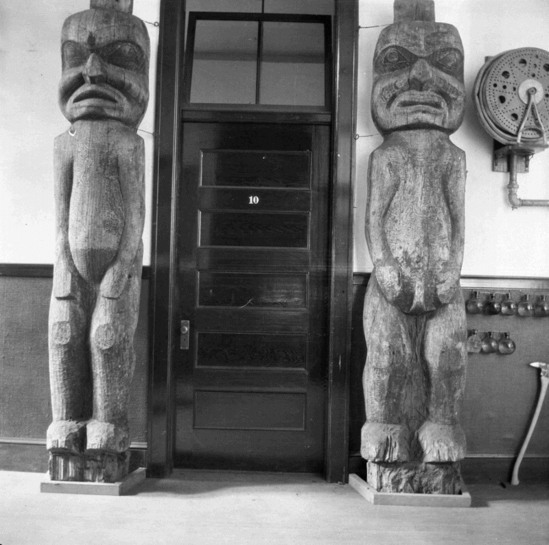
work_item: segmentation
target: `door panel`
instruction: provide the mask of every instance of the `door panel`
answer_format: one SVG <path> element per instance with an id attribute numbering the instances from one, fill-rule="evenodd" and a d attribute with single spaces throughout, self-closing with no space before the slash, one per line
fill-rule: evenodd
<path id="1" fill-rule="evenodd" d="M 287 188 L 310 188 L 310 150 L 298 151 L 246 150 L 203 150 L 203 173 L 202 186 L 217 186 Z"/>
<path id="2" fill-rule="evenodd" d="M 231 212 L 203 211 L 201 215 L 201 229 L 200 242 L 201 246 L 290 247 L 307 248 L 308 244 L 309 221 L 308 214 L 283 213 L 277 214 L 250 212 Z"/>
<path id="3" fill-rule="evenodd" d="M 328 128 L 323 126 L 229 123 L 185 123 L 183 134 L 183 185 L 180 189 L 180 248 L 179 285 L 182 319 L 190 321 L 189 349 L 180 351 L 176 367 L 176 464 L 188 467 L 299 471 L 322 471 L 324 459 L 327 281 L 327 260 Z"/>

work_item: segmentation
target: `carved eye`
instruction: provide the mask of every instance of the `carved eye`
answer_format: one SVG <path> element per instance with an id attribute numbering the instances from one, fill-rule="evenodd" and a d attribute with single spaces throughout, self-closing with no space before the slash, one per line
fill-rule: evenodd
<path id="1" fill-rule="evenodd" d="M 87 61 L 89 55 L 89 51 L 87 47 L 74 41 L 67 41 L 62 44 L 62 69 L 73 68 L 84 65 Z"/>
<path id="2" fill-rule="evenodd" d="M 376 69 L 380 72 L 391 72 L 406 68 L 408 66 L 413 62 L 412 54 L 403 48 L 395 46 L 391 46 L 381 52 L 376 61 Z"/>
<path id="3" fill-rule="evenodd" d="M 452 48 L 447 48 L 435 52 L 432 56 L 432 61 L 434 65 L 450 74 L 455 74 L 461 70 L 463 62 L 463 58 L 461 53 L 459 50 Z"/>
<path id="4" fill-rule="evenodd" d="M 137 72 L 142 71 L 145 65 L 145 57 L 141 48 L 137 45 L 131 42 L 123 41 L 119 41 L 108 44 L 100 49 L 99 53 L 102 59 L 109 64 L 128 70 L 136 71 Z"/>

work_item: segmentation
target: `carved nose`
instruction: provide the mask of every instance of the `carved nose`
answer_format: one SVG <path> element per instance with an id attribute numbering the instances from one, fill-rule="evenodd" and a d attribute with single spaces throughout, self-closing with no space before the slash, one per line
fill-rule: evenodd
<path id="1" fill-rule="evenodd" d="M 101 83 L 105 81 L 106 77 L 105 75 L 104 64 L 100 57 L 96 53 L 92 53 L 88 59 L 84 67 L 83 74 L 85 81 L 92 84 Z"/>
<path id="2" fill-rule="evenodd" d="M 412 68 L 409 76 L 410 88 L 418 90 L 422 90 L 425 84 L 431 81 L 433 75 L 433 71 L 431 65 L 424 59 L 418 59 Z"/>

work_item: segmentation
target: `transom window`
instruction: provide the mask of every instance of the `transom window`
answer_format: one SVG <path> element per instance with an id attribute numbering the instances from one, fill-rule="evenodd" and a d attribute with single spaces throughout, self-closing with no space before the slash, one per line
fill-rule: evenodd
<path id="1" fill-rule="evenodd" d="M 241 13 L 191 12 L 189 18 L 185 71 L 185 102 L 193 104 L 269 105 L 284 107 L 305 107 L 326 110 L 330 104 L 331 22 L 330 16 Z"/>

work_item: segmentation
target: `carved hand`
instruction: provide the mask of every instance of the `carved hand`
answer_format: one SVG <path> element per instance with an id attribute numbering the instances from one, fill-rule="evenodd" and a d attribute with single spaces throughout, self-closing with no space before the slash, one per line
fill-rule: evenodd
<path id="1" fill-rule="evenodd" d="M 106 272 L 101 282 L 100 290 L 101 296 L 110 299 L 118 299 L 126 286 L 130 273 L 131 267 L 124 263 L 117 261 Z"/>
<path id="2" fill-rule="evenodd" d="M 436 287 L 438 298 L 442 304 L 447 304 L 451 302 L 454 297 L 456 292 L 459 288 L 459 282 L 460 274 L 459 267 L 446 263 L 442 268 L 440 272 L 437 276 L 437 283 Z"/>
<path id="3" fill-rule="evenodd" d="M 58 299 L 66 299 L 70 298 L 74 295 L 73 290 L 73 276 L 79 275 L 72 259 L 69 246 L 68 241 L 62 240 L 58 242 L 56 257 L 56 261 L 54 270 L 53 285 L 53 290 L 54 296 Z"/>
<path id="4" fill-rule="evenodd" d="M 400 268 L 396 262 L 392 262 L 377 266 L 376 265 L 375 272 L 376 278 L 383 293 L 389 302 L 394 302 L 397 297 L 401 294 L 402 288 Z"/>

